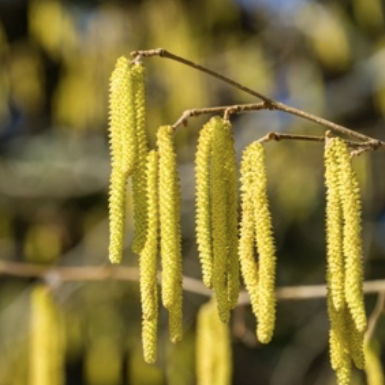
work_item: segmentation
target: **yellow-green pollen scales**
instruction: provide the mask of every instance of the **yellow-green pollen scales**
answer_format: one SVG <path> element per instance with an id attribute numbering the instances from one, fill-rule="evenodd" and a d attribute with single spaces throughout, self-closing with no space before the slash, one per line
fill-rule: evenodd
<path id="1" fill-rule="evenodd" d="M 146 160 L 148 152 L 148 144 L 146 132 L 146 100 L 145 77 L 145 69 L 142 63 L 132 64 L 132 76 L 134 88 L 135 100 L 135 109 L 136 127 L 135 129 L 137 141 L 137 156 L 136 163 L 132 179 L 133 201 L 135 229 L 132 250 L 139 254 L 146 240 L 147 220 L 146 185 Z"/>
<path id="2" fill-rule="evenodd" d="M 53 300 L 50 288 L 41 283 L 33 288 L 31 296 L 31 312 L 30 357 L 30 385 L 63 385 L 65 380 L 64 377 L 64 339 L 62 327 L 62 322 L 59 311 Z"/>
<path id="3" fill-rule="evenodd" d="M 241 235 L 239 250 L 239 256 L 242 274 L 251 299 L 252 309 L 258 320 L 257 335 L 260 343 L 267 343 L 271 340 L 275 324 L 275 308 L 276 304 L 275 291 L 275 277 L 276 261 L 271 219 L 267 194 L 267 183 L 264 150 L 262 144 L 255 142 L 246 148 L 243 155 L 241 173 L 242 212 Z M 254 242 L 259 255 L 258 265 L 254 259 Z"/>
<path id="4" fill-rule="evenodd" d="M 197 385 L 229 385 L 231 382 L 232 369 L 231 350 L 231 344 L 228 325 L 222 322 L 219 318 L 216 309 L 215 299 L 213 299 L 201 306 L 197 317 L 196 346 L 196 361 Z"/>
<path id="5" fill-rule="evenodd" d="M 159 229 L 158 196 L 158 156 L 156 151 L 153 150 L 148 154 L 146 171 L 147 175 L 147 184 L 146 193 L 148 209 L 147 211 L 148 219 L 147 235 L 145 244 L 140 254 L 139 264 L 140 270 L 140 283 L 142 311 L 142 333 L 144 360 L 148 363 L 154 363 L 156 359 L 157 329 L 158 319 L 158 299 L 157 276 L 158 237 Z"/>
<path id="6" fill-rule="evenodd" d="M 125 222 L 125 212 L 126 190 L 127 179 L 134 171 L 137 154 L 136 119 L 134 82 L 130 63 L 124 56 L 118 59 L 115 69 L 111 75 L 110 86 L 110 95 L 109 99 L 110 103 L 110 121 L 109 134 L 110 138 L 111 164 L 112 168 L 110 182 L 109 212 L 110 234 L 109 256 L 111 263 L 120 263 L 122 258 L 124 244 Z"/>
<path id="7" fill-rule="evenodd" d="M 366 366 L 363 348 L 364 334 L 366 327 L 366 319 L 362 286 L 362 254 L 360 218 L 361 208 L 357 180 L 351 166 L 350 156 L 345 142 L 338 138 L 327 139 L 325 151 L 325 182 L 327 189 L 326 224 L 327 242 L 327 272 L 328 310 L 330 321 L 330 351 L 332 368 L 336 371 L 338 385 L 350 384 L 352 360 L 357 368 L 362 369 Z"/>
<path id="8" fill-rule="evenodd" d="M 234 297 L 238 296 L 237 292 L 231 294 L 231 301 L 229 301 L 229 278 L 236 280 L 240 277 L 229 275 L 229 268 L 234 269 L 233 264 L 239 262 L 234 260 L 235 256 L 234 249 L 234 245 L 230 245 L 230 241 L 234 241 L 235 235 L 230 235 L 230 230 L 237 232 L 237 228 L 228 225 L 233 225 L 233 220 L 237 215 L 235 201 L 230 208 L 229 195 L 234 201 L 234 193 L 227 190 L 231 186 L 229 180 L 230 176 L 235 177 L 234 173 L 228 164 L 228 157 L 234 155 L 228 152 L 229 148 L 229 140 L 231 142 L 230 125 L 218 116 L 211 119 L 212 123 L 211 172 L 211 186 L 212 190 L 211 209 L 212 231 L 213 259 L 213 286 L 217 301 L 219 316 L 224 323 L 229 320 L 230 310 L 234 303 Z M 231 291 L 234 291 L 236 283 L 231 282 Z M 230 212 L 232 210 L 236 212 Z"/>
<path id="9" fill-rule="evenodd" d="M 203 282 L 207 287 L 212 288 L 213 273 L 212 268 L 213 262 L 212 245 L 211 202 L 211 177 L 210 169 L 211 153 L 212 131 L 213 122 L 210 120 L 202 129 L 199 136 L 195 162 L 196 188 L 196 234 L 199 254 L 202 270 Z"/>
<path id="10" fill-rule="evenodd" d="M 180 189 L 176 158 L 174 138 L 174 129 L 170 126 L 163 126 L 159 128 L 157 136 L 157 143 L 159 154 L 159 194 L 161 249 L 162 281 L 162 301 L 164 306 L 169 310 L 170 320 L 170 334 L 173 341 L 179 341 L 182 327 L 182 265 L 180 215 Z"/>

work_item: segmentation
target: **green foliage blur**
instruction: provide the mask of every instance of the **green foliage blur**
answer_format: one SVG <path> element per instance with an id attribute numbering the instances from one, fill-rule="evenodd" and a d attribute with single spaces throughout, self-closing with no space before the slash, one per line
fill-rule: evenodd
<path id="1" fill-rule="evenodd" d="M 107 137 L 109 77 L 117 58 L 134 50 L 163 47 L 179 55 L 201 63 L 273 98 L 322 116 L 379 139 L 385 140 L 385 7 L 381 0 L 324 1 L 306 0 L 156 0 L 119 1 L 1 0 L 0 7 L 0 260 L 64 266 L 99 266 L 107 263 L 108 226 L 107 211 L 107 193 L 110 168 Z M 140 303 L 137 283 L 116 281 L 62 283 L 54 276 L 48 278 L 64 317 L 66 348 L 66 384 L 77 385 L 169 384 L 186 385 L 195 383 L 194 354 L 195 319 L 198 308 L 207 298 L 185 292 L 184 318 L 185 339 L 175 347 L 168 342 L 166 313 L 162 310 L 160 319 L 158 364 L 150 366 L 143 363 L 140 336 Z M 266 144 L 270 199 L 278 253 L 278 286 L 325 283 L 325 263 L 323 147 L 319 144 L 284 141 Z M 335 384 L 328 357 L 328 323 L 324 299 L 278 302 L 276 333 L 270 346 L 257 346 L 254 338 L 255 322 L 248 307 L 235 309 L 232 325 L 234 371 L 233 385 L 303 385 Z M 184 66 L 164 59 L 147 59 L 148 133 L 152 147 L 158 125 L 175 123 L 185 109 L 256 101 L 250 96 Z M 28 385 L 29 307 L 29 293 L 37 281 L 2 275 L 0 279 L 0 385 Z M 363 198 L 363 227 L 366 280 L 385 277 L 385 198 L 384 153 L 364 153 L 353 162 L 359 176 Z M 209 117 L 191 119 L 188 126 L 177 131 L 177 140 L 182 189 L 182 217 L 184 272 L 186 276 L 201 278 L 194 232 L 194 159 L 198 130 Z M 233 117 L 238 162 L 245 146 L 270 131 L 315 134 L 323 134 L 324 128 L 278 112 L 264 111 Z M 132 234 L 132 206 L 129 198 L 127 240 L 124 265 L 138 266 L 137 257 L 130 249 Z M 384 322 L 381 318 L 375 336 L 381 346 L 385 343 Z M 354 372 L 354 384 L 367 384 L 363 373 Z M 367 296 L 367 312 L 372 312 L 375 296 Z"/>

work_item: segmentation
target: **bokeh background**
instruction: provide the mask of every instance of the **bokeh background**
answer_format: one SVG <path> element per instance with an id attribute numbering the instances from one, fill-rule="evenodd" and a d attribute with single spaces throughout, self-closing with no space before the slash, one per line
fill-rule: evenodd
<path id="1" fill-rule="evenodd" d="M 209 0 L 77 1 L 41 0 L 0 0 L 0 256 L 1 260 L 67 266 L 98 266 L 106 263 L 108 239 L 107 194 L 110 168 L 107 137 L 109 77 L 117 58 L 134 50 L 162 47 L 218 71 L 278 100 L 327 118 L 379 139 L 385 140 L 385 7 L 381 0 Z M 167 316 L 162 310 L 160 322 L 158 363 L 151 366 L 143 363 L 140 341 L 140 303 L 137 283 L 116 281 L 62 283 L 51 277 L 54 282 L 54 294 L 64 317 L 66 348 L 66 385 L 172 384 L 186 385 L 195 383 L 194 354 L 195 320 L 199 307 L 208 298 L 185 292 L 184 319 L 185 339 L 175 347 L 167 341 Z M 270 199 L 278 252 L 278 286 L 325 283 L 324 181 L 323 146 L 318 143 L 283 142 L 266 144 Z M 283 301 L 278 304 L 275 338 L 268 346 L 259 346 L 254 339 L 254 321 L 249 306 L 236 309 L 231 325 L 234 369 L 233 385 L 308 385 L 335 384 L 328 357 L 328 323 L 324 299 L 298 301 Z M 256 101 L 252 97 L 184 66 L 164 59 L 147 59 L 148 135 L 153 146 L 158 125 L 175 123 L 185 109 Z M 38 281 L 2 275 L 0 279 L 0 385 L 28 384 L 28 352 L 30 307 L 29 294 Z M 363 196 L 363 226 L 366 280 L 385 277 L 385 154 L 381 152 L 366 153 L 354 160 Z M 184 275 L 200 278 L 194 231 L 194 158 L 198 131 L 208 117 L 190 119 L 188 127 L 178 130 L 177 141 L 183 200 L 182 214 Z M 238 162 L 245 145 L 271 131 L 322 134 L 323 128 L 282 113 L 266 111 L 233 117 Z M 132 210 L 129 199 L 127 239 L 124 264 L 137 267 L 137 257 L 130 249 L 132 234 Z M 382 345 L 385 341 L 385 321 L 380 319 L 374 336 Z M 366 384 L 365 375 L 355 371 L 354 384 Z M 367 295 L 368 315 L 372 311 L 376 298 Z"/>

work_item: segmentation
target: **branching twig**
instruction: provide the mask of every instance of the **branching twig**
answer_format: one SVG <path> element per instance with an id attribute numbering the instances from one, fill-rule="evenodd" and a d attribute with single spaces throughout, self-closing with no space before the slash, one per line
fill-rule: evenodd
<path id="1" fill-rule="evenodd" d="M 35 277 L 45 280 L 50 283 L 55 283 L 79 281 L 99 281 L 108 280 L 131 281 L 135 282 L 139 280 L 139 270 L 135 267 L 106 265 L 100 266 L 75 266 L 71 267 L 63 266 L 44 266 L 35 264 L 4 261 L 0 261 L 0 274 L 23 278 L 28 278 Z M 278 300 L 300 300 L 326 297 L 326 285 L 309 285 L 311 286 L 278 287 L 276 292 Z M 212 296 L 212 291 L 204 286 L 200 280 L 188 277 L 183 277 L 183 287 L 185 291 L 205 296 Z M 364 282 L 364 292 L 367 294 L 381 292 L 385 291 L 385 279 Z M 247 292 L 242 291 L 239 298 L 238 305 L 242 305 L 249 304 L 249 298 Z M 160 272 L 157 279 L 160 283 Z"/>
<path id="2" fill-rule="evenodd" d="M 248 110 L 266 109 L 282 111 L 302 118 L 313 122 L 328 128 L 341 135 L 345 135 L 365 142 L 365 150 L 376 150 L 380 148 L 385 149 L 385 142 L 373 138 L 363 134 L 359 133 L 348 128 L 304 111 L 274 100 L 233 80 L 210 69 L 174 54 L 162 48 L 140 51 L 135 51 L 130 54 L 136 58 L 139 56 L 140 58 L 156 56 L 169 59 L 176 61 L 212 76 L 228 84 L 262 100 L 264 102 L 253 106 L 260 106 L 257 108 L 252 108 Z M 198 110 L 187 110 L 182 116 L 173 126 L 176 127 L 185 122 L 188 117 L 200 115 L 201 113 L 191 113 Z M 229 109 L 237 106 L 229 106 L 225 113 L 225 117 L 232 113 L 237 113 L 247 111 L 247 109 L 243 110 L 233 111 Z M 201 109 L 206 111 L 201 114 L 214 112 L 215 108 L 210 112 L 207 111 L 211 109 Z"/>

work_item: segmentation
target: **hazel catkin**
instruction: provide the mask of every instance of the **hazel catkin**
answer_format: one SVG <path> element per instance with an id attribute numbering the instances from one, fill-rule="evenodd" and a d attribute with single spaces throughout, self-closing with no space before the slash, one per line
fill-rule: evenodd
<path id="1" fill-rule="evenodd" d="M 216 309 L 215 298 L 200 307 L 197 319 L 196 346 L 196 363 L 197 385 L 229 385 L 231 382 L 232 367 L 231 356 L 231 344 L 229 334 L 228 325 L 222 322 L 219 318 Z"/>
<path id="2" fill-rule="evenodd" d="M 163 305 L 169 310 L 175 303 L 179 303 L 182 290 L 182 267 L 181 244 L 180 213 L 180 191 L 174 140 L 174 129 L 170 126 L 163 126 L 159 128 L 157 136 L 157 142 L 159 154 L 159 194 L 161 249 L 162 279 L 162 297 Z"/>
<path id="3" fill-rule="evenodd" d="M 326 218 L 327 255 L 327 269 L 328 293 L 331 297 L 335 310 L 343 309 L 345 305 L 345 292 L 344 288 L 345 282 L 345 271 L 343 251 L 343 227 L 342 208 L 339 187 L 339 170 L 334 145 L 327 145 L 325 149 L 325 182 L 327 190 Z"/>
<path id="4" fill-rule="evenodd" d="M 50 289 L 44 285 L 40 284 L 33 288 L 31 299 L 31 328 L 30 351 L 30 375 L 31 385 L 64 385 L 64 352 L 63 337 L 61 326 L 62 325 L 59 312 L 52 298 Z"/>
<path id="5" fill-rule="evenodd" d="M 213 273 L 212 269 L 213 261 L 212 238 L 211 207 L 211 158 L 212 130 L 213 122 L 210 120 L 200 131 L 195 161 L 196 193 L 195 204 L 196 202 L 196 234 L 199 257 L 202 269 L 203 282 L 207 287 L 212 288 Z"/>
<path id="6" fill-rule="evenodd" d="M 227 222 L 228 244 L 228 260 L 227 277 L 228 299 L 230 309 L 233 309 L 237 305 L 240 288 L 240 271 L 238 255 L 238 180 L 236 165 L 236 159 L 234 145 L 234 140 L 229 122 L 225 121 L 226 146 L 227 156 L 225 166 L 225 179 L 227 195 Z"/>
<path id="7" fill-rule="evenodd" d="M 158 319 L 158 299 L 157 276 L 158 235 L 159 229 L 158 196 L 158 153 L 153 149 L 148 155 L 147 160 L 147 181 L 146 192 L 148 208 L 147 212 L 148 216 L 148 222 L 146 242 L 140 254 L 139 264 L 140 270 L 140 283 L 142 311 L 142 335 L 144 359 L 148 363 L 154 363 L 156 359 L 157 327 Z"/>
<path id="8" fill-rule="evenodd" d="M 361 222 L 361 206 L 358 183 L 353 169 L 352 169 L 350 156 L 346 143 L 339 138 L 335 138 L 335 149 L 339 164 L 340 182 L 340 193 L 344 223 L 343 232 L 343 249 L 345 260 L 345 298 L 358 331 L 365 332 L 367 323 L 364 304 L 363 287 L 363 270 Z"/>
<path id="9" fill-rule="evenodd" d="M 212 176 L 212 194 L 211 207 L 212 229 L 213 251 L 213 286 L 217 302 L 219 315 L 220 319 L 224 322 L 228 322 L 230 314 L 230 307 L 228 299 L 227 277 L 228 267 L 228 223 L 227 219 L 228 211 L 226 184 L 226 171 L 224 166 L 228 155 L 226 149 L 226 129 L 228 129 L 220 117 L 211 118 L 213 123 L 212 134 L 212 166 L 211 170 Z"/>
<path id="10" fill-rule="evenodd" d="M 220 117 L 214 117 L 201 129 L 196 157 L 196 230 L 199 255 L 202 267 L 203 279 L 206 286 L 213 287 L 217 297 L 218 309 L 221 318 L 225 323 L 229 318 L 229 310 L 235 306 L 238 299 L 240 282 L 239 271 L 239 262 L 237 254 L 238 244 L 238 211 L 237 180 L 234 143 L 229 122 Z"/>
<path id="11" fill-rule="evenodd" d="M 134 90 L 135 100 L 136 125 L 135 129 L 137 141 L 137 155 L 135 168 L 132 177 L 133 203 L 135 228 L 132 248 L 134 252 L 139 253 L 143 247 L 146 240 L 147 220 L 146 184 L 146 160 L 148 152 L 148 145 L 146 133 L 146 101 L 145 78 L 145 69 L 142 63 L 137 63 L 131 67 Z"/>
<path id="12" fill-rule="evenodd" d="M 137 155 L 137 140 L 135 132 L 136 124 L 135 99 L 134 84 L 131 67 L 128 59 L 124 57 L 120 57 L 117 61 L 116 66 L 111 76 L 110 85 L 110 126 L 111 154 L 113 158 L 113 163 L 118 163 L 122 169 L 126 176 L 131 175 L 134 169 Z"/>
<path id="13" fill-rule="evenodd" d="M 265 158 L 263 145 L 257 142 L 250 145 L 251 151 L 251 160 L 255 174 L 252 191 L 253 191 L 254 210 L 255 230 L 256 244 L 259 256 L 258 285 L 259 296 L 258 309 L 258 326 L 257 330 L 258 340 L 262 343 L 266 343 L 270 342 L 273 332 L 275 323 L 275 308 L 276 304 L 275 289 L 275 275 L 276 265 L 275 248 L 272 230 L 272 226 L 267 193 L 267 181 L 265 165 Z"/>
<path id="14" fill-rule="evenodd" d="M 128 176 L 132 174 L 134 170 L 137 153 L 135 98 L 132 74 L 129 61 L 124 57 L 120 57 L 111 76 L 110 83 L 110 94 L 109 98 L 110 120 L 109 134 L 110 138 L 111 164 L 110 190 L 109 197 L 109 217 L 110 233 L 109 256 L 111 263 L 120 263 L 122 258 L 124 243 L 126 186 Z"/>
<path id="15" fill-rule="evenodd" d="M 275 324 L 275 308 L 276 304 L 275 291 L 275 272 L 276 266 L 275 247 L 273 237 L 271 219 L 267 194 L 267 182 L 265 166 L 264 147 L 258 142 L 253 142 L 244 152 L 242 162 L 241 176 L 242 208 L 241 239 L 240 238 L 239 256 L 241 263 L 242 274 L 251 299 L 253 311 L 258 320 L 257 332 L 258 340 L 262 343 L 267 343 L 271 340 Z M 254 242 L 259 255 L 258 266 L 254 259 Z"/>
<path id="16" fill-rule="evenodd" d="M 254 178 L 252 160 L 250 156 L 251 150 L 249 147 L 244 150 L 242 157 L 241 168 L 241 212 L 240 237 L 238 251 L 241 269 L 242 274 L 246 288 L 249 294 L 252 310 L 256 318 L 258 318 L 258 264 L 254 257 L 254 215 L 253 192 L 253 182 Z"/>

